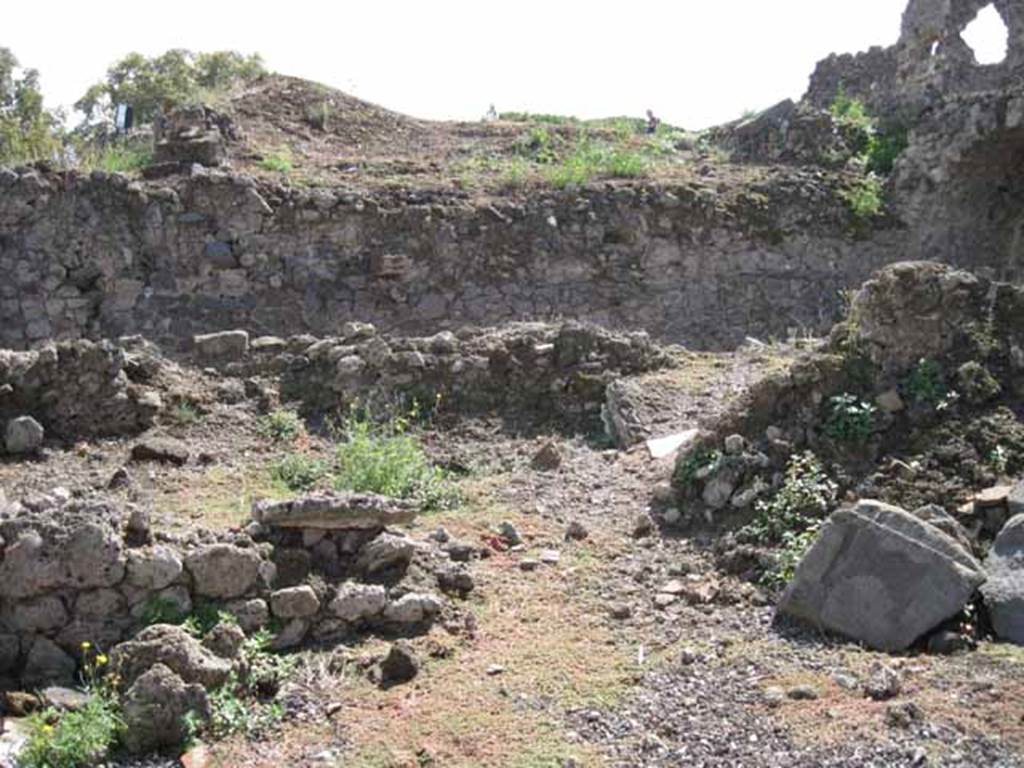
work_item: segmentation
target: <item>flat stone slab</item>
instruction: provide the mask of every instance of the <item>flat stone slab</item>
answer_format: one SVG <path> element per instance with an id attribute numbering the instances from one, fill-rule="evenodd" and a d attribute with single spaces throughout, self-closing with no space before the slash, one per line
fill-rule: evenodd
<path id="1" fill-rule="evenodd" d="M 319 492 L 283 501 L 261 500 L 253 503 L 252 518 L 263 525 L 282 528 L 305 528 L 330 530 L 375 529 L 411 523 L 419 513 L 418 505 L 410 502 L 370 493 L 341 492 L 331 493 Z"/>
<path id="2" fill-rule="evenodd" d="M 830 517 L 818 538 L 800 563 L 780 602 L 779 611 L 817 626 L 863 642 L 877 650 L 894 651 L 905 649 L 927 632 L 959 612 L 986 578 L 979 563 L 946 533 L 899 508 L 875 501 L 861 501 L 855 507 L 839 510 Z"/>
<path id="3" fill-rule="evenodd" d="M 652 459 L 659 459 L 672 455 L 678 452 L 683 446 L 691 443 L 699 435 L 699 430 L 695 429 L 689 429 L 681 432 L 657 438 L 650 439 L 646 441 L 646 446 Z"/>

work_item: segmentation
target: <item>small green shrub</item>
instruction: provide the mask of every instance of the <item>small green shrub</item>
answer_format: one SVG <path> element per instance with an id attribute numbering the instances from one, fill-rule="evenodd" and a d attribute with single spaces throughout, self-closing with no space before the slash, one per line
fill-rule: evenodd
<path id="1" fill-rule="evenodd" d="M 184 427 L 191 426 L 201 421 L 202 415 L 196 404 L 188 400 L 182 400 L 173 407 L 170 413 L 170 419 L 176 424 Z"/>
<path id="2" fill-rule="evenodd" d="M 203 602 L 194 606 L 193 611 L 181 623 L 182 628 L 190 634 L 196 637 L 202 637 L 217 625 L 223 623 L 237 624 L 237 617 L 233 614 L 217 607 L 211 603 Z"/>
<path id="3" fill-rule="evenodd" d="M 530 174 L 529 165 L 525 159 L 517 157 L 504 164 L 501 168 L 498 183 L 500 188 L 507 191 L 511 191 L 521 189 L 528 183 Z"/>
<path id="4" fill-rule="evenodd" d="M 260 167 L 269 171 L 281 173 L 289 173 L 293 168 L 293 161 L 291 152 L 286 147 L 278 150 L 266 153 L 259 162 Z"/>
<path id="5" fill-rule="evenodd" d="M 696 479 L 698 472 L 704 468 L 715 464 L 721 459 L 721 453 L 716 450 L 697 451 L 687 456 L 676 468 L 674 472 L 675 484 L 684 488 L 690 486 Z"/>
<path id="6" fill-rule="evenodd" d="M 542 124 L 531 128 L 514 143 L 513 149 L 516 154 L 541 164 L 549 164 L 557 161 L 558 155 L 555 145 L 554 138 L 547 127 Z"/>
<path id="7" fill-rule="evenodd" d="M 811 451 L 791 456 L 782 487 L 770 500 L 757 502 L 755 506 L 756 514 L 752 522 L 742 529 L 744 536 L 762 544 L 771 545 L 785 542 L 787 536 L 804 532 L 815 522 L 823 517 L 836 500 L 837 486 L 828 476 L 817 457 Z"/>
<path id="8" fill-rule="evenodd" d="M 284 710 L 281 704 L 272 699 L 295 666 L 295 660 L 270 652 L 271 636 L 264 629 L 245 640 L 240 650 L 239 664 L 224 683 L 209 695 L 211 715 L 209 722 L 204 724 L 192 713 L 185 718 L 188 729 L 194 736 L 204 731 L 214 738 L 221 738 L 238 733 L 253 735 L 266 731 L 282 719 Z"/>
<path id="9" fill-rule="evenodd" d="M 18 757 L 18 768 L 83 768 L 99 764 L 117 741 L 124 726 L 115 693 L 107 675 L 107 656 L 99 652 L 88 642 L 82 642 L 81 647 L 83 656 L 82 681 L 90 697 L 86 704 L 74 711 L 60 711 L 49 707 L 30 716 L 28 720 L 28 738 L 23 750 Z"/>
<path id="10" fill-rule="evenodd" d="M 809 523 L 803 531 L 787 531 L 782 534 L 781 541 L 781 549 L 777 552 L 775 564 L 764 573 L 761 578 L 761 583 L 770 588 L 780 589 L 791 581 L 799 564 L 818 536 L 822 524 L 819 519 Z"/>
<path id="11" fill-rule="evenodd" d="M 343 422 L 339 430 L 343 441 L 337 447 L 334 476 L 334 485 L 336 489 L 376 493 L 401 498 L 416 498 L 427 509 L 448 507 L 457 504 L 459 499 L 457 491 L 443 471 L 430 463 L 418 438 L 408 432 L 409 421 L 418 418 L 418 411 L 415 407 L 408 417 L 392 417 L 381 423 L 375 422 L 368 414 L 353 412 Z"/>
<path id="12" fill-rule="evenodd" d="M 839 193 L 853 214 L 859 221 L 865 221 L 879 214 L 883 206 L 883 186 L 881 181 L 875 174 L 869 174 L 858 180 L 849 188 Z"/>
<path id="13" fill-rule="evenodd" d="M 936 406 L 945 396 L 948 391 L 941 365 L 937 361 L 922 357 L 908 376 L 904 384 L 904 390 L 913 402 L 917 404 Z"/>
<path id="14" fill-rule="evenodd" d="M 149 626 L 155 624 L 169 624 L 180 625 L 188 618 L 188 614 L 182 611 L 176 601 L 155 594 L 144 603 L 140 619 L 144 626 Z"/>
<path id="15" fill-rule="evenodd" d="M 854 443 L 865 443 L 871 435 L 875 410 L 874 405 L 861 400 L 852 394 L 845 393 L 832 397 L 829 401 L 830 412 L 825 425 L 825 433 L 830 437 L 841 442 Z"/>
<path id="16" fill-rule="evenodd" d="M 24 749 L 18 758 L 18 768 L 84 768 L 97 765 L 114 744 L 123 725 L 113 695 L 94 693 L 87 704 L 74 711 L 62 712 L 49 708 L 31 715 L 28 722 L 28 739 Z"/>
<path id="17" fill-rule="evenodd" d="M 905 126 L 895 125 L 883 132 L 874 133 L 869 144 L 866 160 L 866 171 L 881 175 L 887 175 L 891 173 L 897 158 L 908 147 L 908 132 Z"/>
<path id="18" fill-rule="evenodd" d="M 301 491 L 310 489 L 330 473 L 330 466 L 325 462 L 304 454 L 294 453 L 286 456 L 271 465 L 270 473 L 273 480 L 282 484 L 292 491 Z"/>
<path id="19" fill-rule="evenodd" d="M 258 424 L 258 432 L 262 437 L 279 442 L 291 442 L 305 431 L 303 421 L 295 411 L 280 409 L 272 412 L 261 418 Z"/>

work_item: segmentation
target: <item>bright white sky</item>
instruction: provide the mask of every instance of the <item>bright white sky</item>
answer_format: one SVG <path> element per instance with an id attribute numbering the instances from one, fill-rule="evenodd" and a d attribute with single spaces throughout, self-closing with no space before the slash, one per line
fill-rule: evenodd
<path id="1" fill-rule="evenodd" d="M 759 109 L 802 94 L 816 62 L 831 52 L 853 52 L 896 42 L 905 0 L 637 0 L 609 2 L 602 0 L 378 0 L 374 2 L 292 0 L 288 2 L 200 0 L 96 0 L 67 2 L 4 2 L 0 44 L 11 48 L 24 66 L 39 68 L 49 105 L 70 104 L 103 75 L 108 65 L 133 49 L 151 56 L 172 47 L 200 50 L 232 49 L 261 53 L 271 69 L 329 84 L 386 107 L 424 118 L 479 119 L 492 102 L 499 111 L 518 110 L 592 117 L 643 113 L 649 107 L 671 123 L 694 129 L 732 120 L 748 109 Z M 982 18 L 972 42 L 980 58 L 1000 60 L 1005 50 L 1005 32 L 994 11 Z"/>

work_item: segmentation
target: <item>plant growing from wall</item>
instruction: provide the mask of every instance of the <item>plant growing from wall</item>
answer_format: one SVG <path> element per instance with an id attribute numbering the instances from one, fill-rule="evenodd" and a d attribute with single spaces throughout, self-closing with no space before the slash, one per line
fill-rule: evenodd
<path id="1" fill-rule="evenodd" d="M 848 393 L 844 393 L 833 397 L 829 401 L 829 414 L 824 427 L 825 434 L 837 441 L 858 444 L 866 442 L 871 435 L 875 411 L 875 407 L 871 404 L 861 400 L 855 395 Z"/>
<path id="2" fill-rule="evenodd" d="M 948 390 L 941 365 L 935 360 L 928 358 L 921 358 L 904 381 L 903 388 L 905 392 L 914 404 L 928 405 L 934 407 L 938 405 L 946 395 Z"/>

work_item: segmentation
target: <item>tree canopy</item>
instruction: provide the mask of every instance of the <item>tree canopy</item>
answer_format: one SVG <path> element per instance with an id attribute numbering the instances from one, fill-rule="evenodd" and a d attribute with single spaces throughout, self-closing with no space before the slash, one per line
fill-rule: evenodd
<path id="1" fill-rule="evenodd" d="M 111 120 L 116 103 L 130 104 L 139 123 L 151 122 L 161 110 L 203 99 L 204 95 L 228 89 L 234 85 L 258 77 L 266 72 L 259 54 L 246 55 L 233 51 L 219 51 L 199 54 L 183 49 L 172 49 L 154 58 L 137 53 L 130 53 L 108 69 L 105 80 L 92 85 L 74 107 L 85 115 L 87 124 Z"/>
<path id="2" fill-rule="evenodd" d="M 11 162 L 28 162 L 45 159 L 52 159 L 60 152 L 59 119 L 45 109 L 37 71 L 33 69 L 20 69 L 18 60 L 9 49 L 0 47 L 0 164 Z"/>

